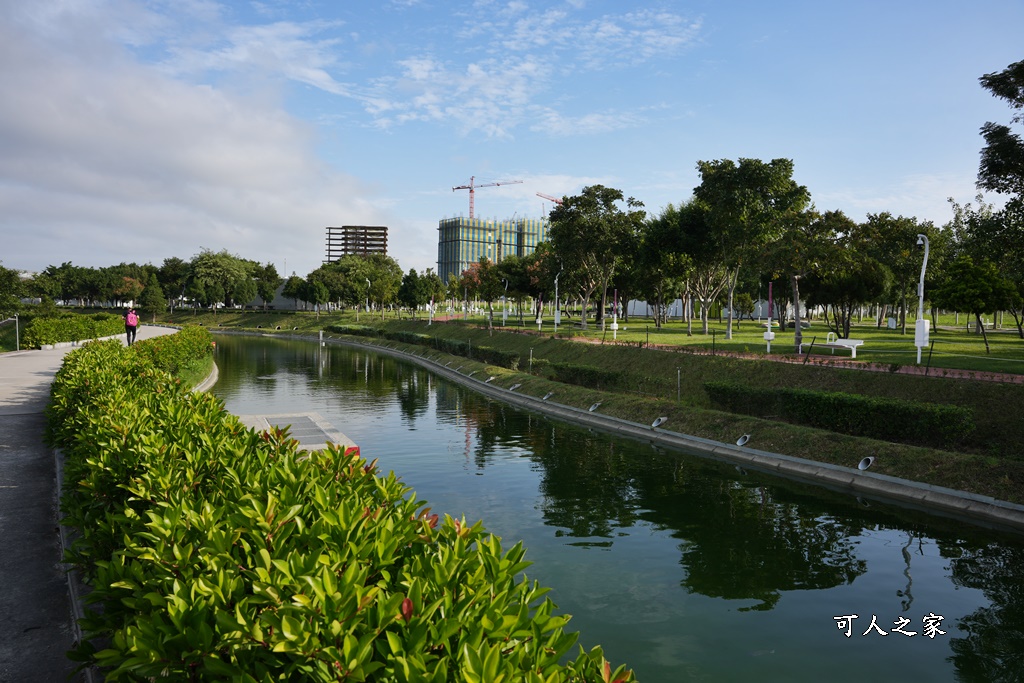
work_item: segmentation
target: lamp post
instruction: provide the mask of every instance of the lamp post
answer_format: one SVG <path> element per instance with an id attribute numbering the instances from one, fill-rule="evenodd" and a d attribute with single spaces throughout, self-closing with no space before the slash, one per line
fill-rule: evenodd
<path id="1" fill-rule="evenodd" d="M 918 314 L 915 329 L 915 345 L 917 348 L 917 364 L 921 364 L 922 352 L 922 348 L 929 346 L 929 326 L 927 321 L 924 317 L 924 285 L 925 275 L 929 254 L 929 241 L 927 236 L 923 234 L 918 234 L 917 246 L 924 246 L 924 256 L 921 271 L 918 291 L 919 297 L 919 301 Z"/>
<path id="2" fill-rule="evenodd" d="M 503 300 L 503 310 L 502 327 L 506 326 L 507 320 L 507 298 L 508 280 L 505 278 L 501 278 L 505 285 L 504 289 Z"/>
<path id="3" fill-rule="evenodd" d="M 560 303 L 558 291 L 559 278 L 562 271 L 561 268 L 554 280 L 555 292 L 554 332 L 557 333 L 557 328 L 560 322 Z"/>

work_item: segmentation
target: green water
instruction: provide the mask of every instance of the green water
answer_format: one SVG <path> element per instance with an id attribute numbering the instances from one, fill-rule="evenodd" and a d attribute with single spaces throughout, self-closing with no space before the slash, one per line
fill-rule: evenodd
<path id="1" fill-rule="evenodd" d="M 361 351 L 310 343 L 221 335 L 216 340 L 221 379 L 213 391 L 237 414 L 316 411 L 359 444 L 363 455 L 397 474 L 437 511 L 482 521 L 509 546 L 521 539 L 534 563 L 526 574 L 553 589 L 552 598 L 567 613 L 585 648 L 601 643 L 612 662 L 630 664 L 641 681 L 873 681 L 1024 681 L 1024 546 L 1023 539 L 755 474 L 681 453 L 671 453 L 559 423 L 488 400 L 405 363 Z M 946 633 L 925 634 L 930 623 Z M 846 633 L 846 615 L 858 615 Z M 884 635 L 870 628 L 873 615 Z"/>

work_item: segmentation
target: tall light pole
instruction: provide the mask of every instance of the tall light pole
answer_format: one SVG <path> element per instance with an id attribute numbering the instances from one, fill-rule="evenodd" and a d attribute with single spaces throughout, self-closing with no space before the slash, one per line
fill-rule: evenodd
<path id="1" fill-rule="evenodd" d="M 924 317 L 924 287 L 925 275 L 929 254 L 929 241 L 927 236 L 923 234 L 918 234 L 917 246 L 924 246 L 924 256 L 921 271 L 918 291 L 919 297 L 919 304 L 915 330 L 915 345 L 917 348 L 917 364 L 921 364 L 922 352 L 922 348 L 929 346 L 929 326 L 927 321 Z"/>
<path id="2" fill-rule="evenodd" d="M 555 291 L 555 296 L 554 329 L 555 333 L 557 333 L 557 328 L 560 322 L 560 303 L 558 291 L 559 278 L 562 271 L 561 269 L 554 279 Z"/>
<path id="3" fill-rule="evenodd" d="M 502 327 L 506 326 L 507 320 L 507 298 L 508 280 L 505 278 L 501 278 L 505 285 L 504 289 L 503 300 L 503 312 Z"/>

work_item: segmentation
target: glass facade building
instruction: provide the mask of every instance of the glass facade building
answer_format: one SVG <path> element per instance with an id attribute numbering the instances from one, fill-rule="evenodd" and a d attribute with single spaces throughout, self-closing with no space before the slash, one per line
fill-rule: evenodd
<path id="1" fill-rule="evenodd" d="M 520 219 L 500 221 L 473 218 L 458 217 L 443 219 L 438 224 L 438 273 L 445 283 L 451 273 L 457 277 L 472 264 L 485 257 L 494 262 L 499 262 L 506 256 L 513 255 L 522 257 L 532 253 L 538 244 L 548 239 L 548 219 Z"/>

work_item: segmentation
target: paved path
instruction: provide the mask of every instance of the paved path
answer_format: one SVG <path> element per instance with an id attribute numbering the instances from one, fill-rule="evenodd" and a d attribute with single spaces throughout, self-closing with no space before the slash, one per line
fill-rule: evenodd
<path id="1" fill-rule="evenodd" d="M 42 441 L 45 420 L 43 414 L 53 377 L 63 361 L 64 355 L 76 347 L 0 353 L 0 549 L 0 683 L 58 683 L 68 680 L 76 665 L 65 656 L 75 643 L 67 580 L 61 565 L 54 454 Z M 173 329 L 141 326 L 138 333 L 139 340 L 170 333 Z"/>

